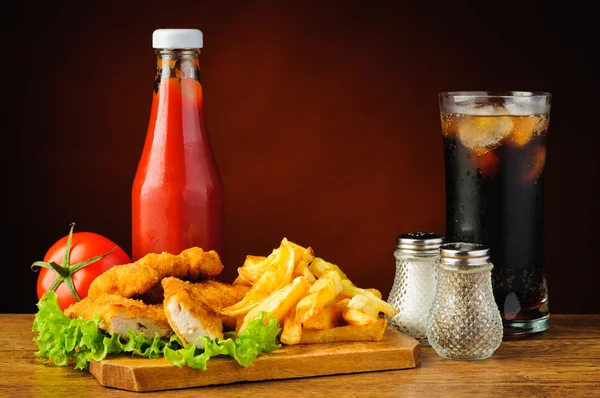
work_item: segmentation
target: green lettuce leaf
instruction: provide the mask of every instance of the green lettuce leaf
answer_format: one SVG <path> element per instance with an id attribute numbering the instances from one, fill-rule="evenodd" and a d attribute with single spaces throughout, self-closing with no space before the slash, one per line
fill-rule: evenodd
<path id="1" fill-rule="evenodd" d="M 51 359 L 57 366 L 67 366 L 70 358 L 74 358 L 76 362 L 75 369 L 85 369 L 90 361 L 98 361 L 103 359 L 109 354 L 130 353 L 134 355 L 155 359 L 161 355 L 167 345 L 181 347 L 175 340 L 164 341 L 158 335 L 151 339 L 142 334 L 138 334 L 128 331 L 129 341 L 117 334 L 110 336 L 98 328 L 102 320 L 97 315 L 91 320 L 71 319 L 63 314 L 58 304 L 56 293 L 51 291 L 44 294 L 37 305 L 38 309 L 34 319 L 33 330 L 39 334 L 34 338 L 39 350 L 36 354 L 44 358 Z"/>
<path id="2" fill-rule="evenodd" d="M 204 370 L 207 362 L 211 357 L 222 355 L 232 356 L 242 367 L 251 366 L 255 358 L 262 352 L 271 352 L 281 346 L 278 340 L 280 329 L 278 322 L 271 315 L 266 325 L 263 320 L 266 314 L 261 312 L 256 320 L 250 322 L 245 330 L 238 336 L 233 333 L 226 333 L 226 339 L 211 340 L 206 337 L 199 337 L 206 349 L 198 349 L 190 342 L 184 347 L 175 334 L 168 340 L 163 340 L 157 335 L 152 339 L 142 334 L 137 334 L 130 330 L 127 331 L 129 340 L 117 334 L 109 335 L 99 328 L 101 320 L 96 314 L 92 320 L 71 319 L 64 315 L 59 306 L 56 293 L 51 291 L 44 294 L 37 304 L 38 310 L 34 318 L 33 331 L 39 334 L 33 339 L 39 349 L 35 355 L 51 360 L 58 366 L 68 366 L 70 359 L 75 359 L 75 369 L 86 369 L 89 362 L 102 360 L 109 354 L 128 354 L 154 359 L 164 356 L 169 363 L 180 367 L 184 365 Z"/>
<path id="3" fill-rule="evenodd" d="M 241 366 L 246 367 L 251 366 L 255 358 L 263 352 L 271 352 L 281 347 L 278 338 L 280 330 L 278 321 L 269 314 L 267 325 L 263 320 L 267 314 L 261 311 L 256 320 L 249 322 L 247 328 L 237 336 L 233 333 L 226 333 L 227 338 L 223 340 L 217 338 L 213 340 L 206 337 L 199 337 L 199 341 L 203 343 L 204 349 L 197 349 L 194 344 L 188 343 L 184 348 L 177 350 L 173 350 L 167 347 L 164 353 L 165 358 L 172 364 L 180 367 L 185 364 L 193 368 L 205 370 L 207 361 L 212 357 L 220 355 L 226 355 L 235 359 Z"/>

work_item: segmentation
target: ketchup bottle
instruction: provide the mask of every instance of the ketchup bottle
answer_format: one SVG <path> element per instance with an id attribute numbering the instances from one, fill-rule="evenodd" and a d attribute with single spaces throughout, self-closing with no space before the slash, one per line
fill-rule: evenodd
<path id="1" fill-rule="evenodd" d="M 206 251 L 215 250 L 222 256 L 223 224 L 223 188 L 217 165 L 213 156 L 204 120 L 202 87 L 199 72 L 199 56 L 203 43 L 202 31 L 191 29 L 160 29 L 153 32 L 153 46 L 157 55 L 157 67 L 150 119 L 144 146 L 132 188 L 132 257 L 134 261 L 147 254 L 166 252 L 178 255 L 182 250 L 195 246 L 200 247 Z"/>

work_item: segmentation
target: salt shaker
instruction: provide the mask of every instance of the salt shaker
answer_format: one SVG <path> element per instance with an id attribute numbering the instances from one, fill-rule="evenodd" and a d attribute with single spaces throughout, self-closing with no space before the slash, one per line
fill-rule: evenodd
<path id="1" fill-rule="evenodd" d="M 444 237 L 438 234 L 425 232 L 414 232 L 400 235 L 396 238 L 396 250 L 394 254 L 396 261 L 396 271 L 394 283 L 387 302 L 399 310 L 398 314 L 389 320 L 389 325 L 401 332 L 416 339 L 422 346 L 428 346 L 426 334 L 426 321 L 434 298 L 436 278 L 436 261 L 439 256 L 439 247 L 444 241 Z"/>
<path id="2" fill-rule="evenodd" d="M 501 344 L 503 331 L 501 315 L 494 299 L 491 282 L 491 271 L 494 265 L 490 262 L 489 249 L 482 245 L 467 243 L 448 243 L 440 246 L 440 256 L 437 271 L 438 280 L 435 297 L 427 323 L 427 335 L 429 343 L 440 356 L 452 359 L 484 359 L 490 357 Z"/>

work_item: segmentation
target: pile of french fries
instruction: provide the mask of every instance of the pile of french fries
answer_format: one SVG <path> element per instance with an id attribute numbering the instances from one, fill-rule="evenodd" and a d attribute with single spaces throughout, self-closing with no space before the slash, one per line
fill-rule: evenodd
<path id="1" fill-rule="evenodd" d="M 362 289 L 355 286 L 342 271 L 339 267 L 315 256 L 311 247 L 305 248 L 284 238 L 279 246 L 267 257 L 248 255 L 242 267 L 238 268 L 238 276 L 233 283 L 251 286 L 242 301 L 221 310 L 224 315 L 237 318 L 236 331 L 240 332 L 263 311 L 275 318 L 282 327 L 281 342 L 288 345 L 348 341 L 379 341 L 383 336 L 388 320 L 379 313 L 392 317 L 398 313 L 395 308 L 381 299 L 381 293 L 375 289 Z M 269 321 L 266 315 L 265 322 Z"/>

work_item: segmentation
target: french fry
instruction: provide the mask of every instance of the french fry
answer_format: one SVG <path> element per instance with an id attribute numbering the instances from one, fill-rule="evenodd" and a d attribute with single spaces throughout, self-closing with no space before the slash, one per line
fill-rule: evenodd
<path id="1" fill-rule="evenodd" d="M 249 291 L 240 302 L 222 310 L 220 314 L 232 317 L 237 317 L 236 330 L 240 333 L 263 311 L 272 316 L 282 325 L 281 342 L 288 345 L 298 344 L 327 343 L 341 341 L 381 341 L 388 320 L 380 316 L 380 312 L 390 316 L 397 314 L 397 310 L 382 299 L 382 293 L 376 289 L 359 289 L 338 266 L 315 256 L 312 248 L 299 245 L 284 238 L 279 246 L 268 257 L 248 255 L 239 270 L 234 284 L 251 286 Z"/>
<path id="2" fill-rule="evenodd" d="M 307 250 L 307 248 L 305 248 L 302 246 L 291 241 L 288 241 L 294 251 L 294 253 L 297 259 L 299 259 L 302 255 L 305 250 Z M 308 248 L 309 249 L 310 249 L 312 253 L 312 249 Z"/>
<path id="3" fill-rule="evenodd" d="M 374 302 L 370 298 L 365 295 L 361 294 L 357 294 L 347 303 L 347 307 L 359 310 L 376 317 L 378 316 L 379 310 L 375 307 Z"/>
<path id="4" fill-rule="evenodd" d="M 328 305 L 332 303 L 341 292 L 343 287 L 340 275 L 336 272 L 332 272 L 331 271 L 323 274 L 310 288 L 307 295 L 301 299 L 296 308 L 296 322 L 303 323 L 307 321 L 318 312 Z"/>
<path id="5" fill-rule="evenodd" d="M 306 277 L 309 281 L 311 284 L 315 282 L 316 282 L 316 278 L 308 268 L 309 267 L 304 267 L 302 270 L 302 275 Z"/>
<path id="6" fill-rule="evenodd" d="M 315 282 L 316 278 L 308 268 L 308 266 L 314 259 L 314 253 L 311 247 L 308 247 L 301 252 L 299 256 L 299 260 L 297 262 L 295 266 L 294 272 L 294 276 L 305 276 L 311 284 Z"/>
<path id="7" fill-rule="evenodd" d="M 320 258 L 315 258 L 309 267 L 311 271 L 315 276 L 320 277 L 324 272 L 328 271 L 335 271 L 339 273 L 345 285 L 355 286 L 352 281 L 350 281 L 346 274 L 336 265 L 328 262 Z M 383 294 L 376 289 L 370 288 L 372 289 L 363 289 L 370 292 L 381 300 Z"/>
<path id="8" fill-rule="evenodd" d="M 299 344 L 308 344 L 327 343 L 347 341 L 381 341 L 387 324 L 386 318 L 379 318 L 377 321 L 364 326 L 347 325 L 323 330 L 303 329 L 301 338 Z"/>
<path id="9" fill-rule="evenodd" d="M 244 330 L 249 322 L 257 318 L 260 312 L 264 311 L 276 319 L 281 324 L 285 316 L 298 302 L 307 292 L 310 285 L 305 277 L 301 276 L 294 279 L 293 281 L 282 288 L 274 292 L 268 297 L 252 308 L 245 316 L 243 322 L 238 331 L 239 334 Z M 267 323 L 268 319 L 266 316 L 265 320 Z"/>
<path id="10" fill-rule="evenodd" d="M 348 280 L 348 277 L 341 270 L 337 265 L 330 263 L 326 261 L 321 258 L 317 257 L 312 262 L 309 267 L 309 270 L 319 279 L 325 272 L 329 271 L 333 271 L 338 273 L 342 280 Z"/>
<path id="11" fill-rule="evenodd" d="M 244 268 L 260 268 L 262 263 L 266 258 L 265 256 L 247 255 L 245 259 L 244 264 L 241 266 Z M 276 251 L 277 249 L 273 250 Z"/>
<path id="12" fill-rule="evenodd" d="M 343 299 L 336 300 L 332 305 L 335 309 L 340 315 L 347 306 L 350 300 L 349 298 L 341 298 Z"/>
<path id="13" fill-rule="evenodd" d="M 244 278 L 242 275 L 238 275 L 232 284 L 235 285 L 241 285 L 248 286 L 252 286 L 252 283 Z"/>
<path id="14" fill-rule="evenodd" d="M 375 322 L 379 319 L 377 315 L 373 315 L 364 311 L 353 308 L 347 307 L 343 312 L 343 318 L 349 325 L 360 326 L 365 326 Z"/>
<path id="15" fill-rule="evenodd" d="M 245 314 L 276 290 L 288 284 L 291 280 L 295 262 L 294 251 L 285 237 L 282 241 L 274 263 L 265 271 L 251 288 L 241 301 L 231 306 L 222 309 L 221 314 L 228 316 L 239 316 Z"/>
<path id="16" fill-rule="evenodd" d="M 308 320 L 302 324 L 302 327 L 309 329 L 320 329 L 318 330 L 328 329 L 339 326 L 342 320 L 343 307 L 339 306 L 336 306 L 337 302 L 324 308 L 320 311 L 314 315 Z"/>
<path id="17" fill-rule="evenodd" d="M 370 292 L 376 296 L 380 299 L 382 299 L 382 295 L 380 291 L 376 289 L 372 288 L 367 288 L 369 289 L 364 289 Z"/>
<path id="18" fill-rule="evenodd" d="M 391 317 L 395 316 L 399 311 L 388 303 L 379 298 L 374 294 L 365 289 L 359 288 L 353 285 L 351 281 L 347 280 L 342 280 L 343 289 L 341 294 L 342 296 L 352 298 L 357 295 L 364 295 L 375 308 L 379 311 Z"/>
<path id="19" fill-rule="evenodd" d="M 296 308 L 292 306 L 292 308 L 285 317 L 284 322 L 282 333 L 280 337 L 280 341 L 285 344 L 290 345 L 298 344 L 301 338 L 302 334 L 302 324 L 296 322 Z"/>
<path id="20" fill-rule="evenodd" d="M 348 324 L 358 326 L 364 326 L 377 321 L 379 312 L 377 308 L 376 309 L 370 299 L 363 294 L 358 294 L 351 299 L 350 299 L 342 314 L 343 318 Z"/>
<path id="21" fill-rule="evenodd" d="M 248 255 L 245 260 L 244 264 L 238 268 L 238 275 L 242 278 L 250 283 L 251 285 L 257 282 L 257 281 L 268 268 L 272 266 L 277 259 L 281 248 L 277 248 L 267 257 Z"/>

